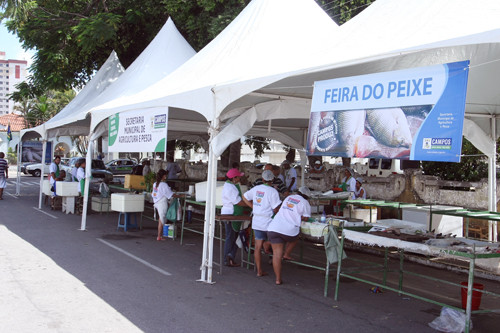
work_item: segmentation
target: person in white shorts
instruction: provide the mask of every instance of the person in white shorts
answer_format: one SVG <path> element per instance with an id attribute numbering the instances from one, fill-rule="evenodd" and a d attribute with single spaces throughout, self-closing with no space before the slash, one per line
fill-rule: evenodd
<path id="1" fill-rule="evenodd" d="M 255 240 L 255 248 L 254 255 L 257 272 L 257 276 L 260 277 L 268 274 L 262 270 L 261 255 L 261 250 L 266 242 L 269 249 L 269 242 L 267 242 L 267 229 L 272 220 L 272 216 L 277 212 L 281 203 L 278 191 L 272 187 L 274 176 L 273 172 L 270 170 L 265 170 L 262 175 L 263 184 L 254 187 L 243 195 L 243 200 L 247 205 L 253 209 L 252 228 L 254 230 Z"/>
<path id="2" fill-rule="evenodd" d="M 174 194 L 169 186 L 165 181 L 167 178 L 168 171 L 161 169 L 157 172 L 156 181 L 153 185 L 152 198 L 153 198 L 154 206 L 158 212 L 158 230 L 157 241 L 161 241 L 165 240 L 162 235 L 163 230 L 163 226 L 166 221 L 166 216 L 168 208 L 168 200 L 173 197 Z"/>
<path id="3" fill-rule="evenodd" d="M 273 267 L 276 277 L 276 285 L 282 285 L 281 272 L 282 260 L 291 260 L 291 253 L 298 240 L 298 236 L 300 232 L 301 221 L 306 221 L 311 215 L 311 208 L 308 199 L 311 194 L 310 190 L 306 186 L 299 187 L 298 194 L 293 194 L 287 197 L 283 202 L 278 212 L 268 227 L 268 238 L 271 243 L 273 251 Z M 283 250 L 286 242 L 286 251 Z"/>

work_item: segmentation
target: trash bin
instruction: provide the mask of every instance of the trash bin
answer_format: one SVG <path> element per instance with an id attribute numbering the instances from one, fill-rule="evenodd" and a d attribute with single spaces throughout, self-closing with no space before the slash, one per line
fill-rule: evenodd
<path id="1" fill-rule="evenodd" d="M 482 295 L 481 291 L 472 290 L 471 308 L 471 312 L 479 309 Z M 461 291 L 462 309 L 466 309 L 467 304 L 467 300 L 468 282 L 461 282 L 462 288 L 461 286 Z M 482 290 L 484 289 L 484 285 L 479 283 L 473 283 L 473 288 L 476 289 Z"/>

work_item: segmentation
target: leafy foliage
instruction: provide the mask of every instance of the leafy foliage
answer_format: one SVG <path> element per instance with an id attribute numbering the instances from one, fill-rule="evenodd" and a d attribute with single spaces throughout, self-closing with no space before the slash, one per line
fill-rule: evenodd
<path id="1" fill-rule="evenodd" d="M 247 145 L 252 149 L 254 150 L 254 154 L 256 158 L 260 158 L 264 153 L 266 149 L 270 150 L 269 142 L 270 144 L 271 140 L 264 137 L 254 136 L 246 138 L 245 143 Z"/>
<path id="2" fill-rule="evenodd" d="M 71 136 L 71 139 L 73 144 L 76 148 L 78 152 L 81 156 L 86 156 L 87 152 L 87 148 L 89 143 L 89 139 L 88 136 Z"/>
<path id="3" fill-rule="evenodd" d="M 17 164 L 17 152 L 11 147 L 8 148 L 7 156 L 7 160 L 9 164 Z"/>
<path id="4" fill-rule="evenodd" d="M 444 180 L 469 181 L 479 181 L 480 179 L 488 177 L 488 166 L 486 157 L 476 155 L 483 155 L 479 150 L 470 143 L 467 139 L 463 138 L 462 147 L 462 155 L 473 155 L 471 156 L 463 156 L 460 163 L 436 162 L 423 161 L 422 164 L 423 170 L 425 174 L 437 176 Z"/>

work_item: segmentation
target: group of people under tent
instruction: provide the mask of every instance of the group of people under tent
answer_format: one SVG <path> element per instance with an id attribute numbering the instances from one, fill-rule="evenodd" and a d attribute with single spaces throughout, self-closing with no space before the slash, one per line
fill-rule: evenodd
<path id="1" fill-rule="evenodd" d="M 244 174 L 237 168 L 230 169 L 226 175 L 227 179 L 222 190 L 222 205 L 221 214 L 237 216 L 242 215 L 244 206 L 252 208 L 252 227 L 255 238 L 254 258 L 258 277 L 267 275 L 262 266 L 262 253 L 270 254 L 272 249 L 272 262 L 275 275 L 275 282 L 278 286 L 283 283 L 281 273 L 282 260 L 292 260 L 291 254 L 298 241 L 300 231 L 301 221 L 307 221 L 311 215 L 311 207 L 308 201 L 311 196 L 311 192 L 307 186 L 299 187 L 296 191 L 296 174 L 291 173 L 290 163 L 286 161 L 281 164 L 285 172 L 284 183 L 279 177 L 279 169 L 269 164 L 265 166 L 262 177 L 256 180 L 248 192 L 242 193 L 239 185 L 241 178 Z M 225 225 L 226 235 L 224 249 L 224 265 L 231 267 L 236 267 L 240 265 L 235 261 L 237 249 L 236 241 L 240 225 L 227 221 Z M 341 187 L 346 191 L 352 191 L 356 197 L 366 197 L 366 193 L 363 188 L 361 180 L 354 180 L 354 171 L 347 167 Z M 280 199 L 280 193 L 285 195 L 284 201 Z"/>
<path id="2" fill-rule="evenodd" d="M 57 197 L 57 182 L 63 181 L 66 182 L 79 182 L 80 184 L 79 189 L 80 193 L 84 193 L 85 179 L 85 172 L 86 162 L 85 158 L 78 159 L 73 167 L 70 172 L 67 173 L 66 171 L 60 168 L 61 158 L 60 156 L 55 156 L 55 157 L 49 168 L 49 173 L 48 177 L 51 188 L 52 193 L 53 191 L 52 198 Z"/>

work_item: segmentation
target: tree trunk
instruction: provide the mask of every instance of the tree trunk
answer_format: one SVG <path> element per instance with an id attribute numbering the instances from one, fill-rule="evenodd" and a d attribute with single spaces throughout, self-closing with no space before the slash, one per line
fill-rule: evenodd
<path id="1" fill-rule="evenodd" d="M 287 160 L 291 163 L 292 163 L 296 160 L 295 159 L 296 150 L 292 148 L 290 148 L 290 149 L 286 155 L 286 160 Z"/>
<path id="2" fill-rule="evenodd" d="M 241 141 L 239 140 L 237 141 L 232 143 L 229 147 L 229 156 L 228 167 L 231 168 L 233 167 L 233 163 L 237 162 L 238 164 L 240 163 L 241 155 Z"/>
<path id="3" fill-rule="evenodd" d="M 168 158 L 168 157 L 172 157 L 175 161 L 175 146 L 176 140 L 170 140 L 168 141 L 167 142 L 167 154 L 165 160 L 169 159 Z"/>
<path id="4" fill-rule="evenodd" d="M 342 165 L 345 167 L 350 167 L 351 165 L 351 158 L 346 158 L 342 157 Z"/>

